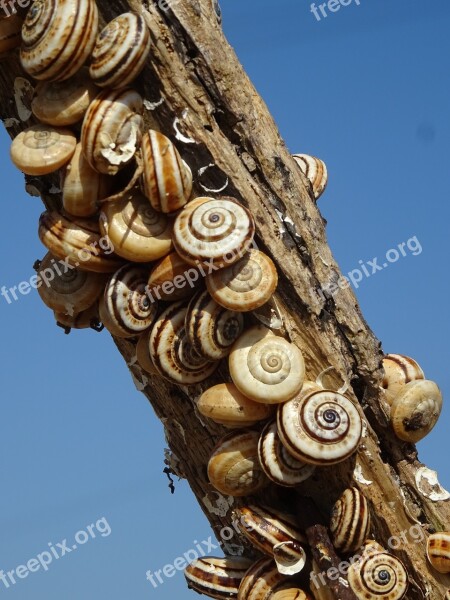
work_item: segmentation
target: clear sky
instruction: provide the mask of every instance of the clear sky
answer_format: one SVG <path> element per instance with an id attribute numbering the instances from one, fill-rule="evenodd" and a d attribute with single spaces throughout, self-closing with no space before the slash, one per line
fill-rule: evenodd
<path id="1" fill-rule="evenodd" d="M 429 378 L 437 381 L 448 400 L 450 396 L 449 355 L 449 316 L 450 88 L 450 7 L 447 0 L 361 0 L 317 20 L 307 0 L 224 0 L 222 4 L 225 32 L 275 118 L 291 152 L 313 153 L 325 160 L 329 170 L 329 186 L 319 204 L 328 224 L 328 240 L 344 273 L 360 268 L 375 258 L 389 266 L 369 277 L 363 276 L 356 292 L 365 316 L 387 351 L 415 356 Z M 145 398 L 137 392 L 123 362 L 106 333 L 76 332 L 67 337 L 54 325 L 52 315 L 34 292 L 9 305 L 0 297 L 2 416 L 0 423 L 0 569 L 8 571 L 51 549 L 61 556 L 64 538 L 70 548 L 77 533 L 94 523 L 95 540 L 79 533 L 76 549 L 8 588 L 0 580 L 0 597 L 15 600 L 153 600 L 189 599 L 198 597 L 186 589 L 181 572 L 155 588 L 146 579 L 146 570 L 159 570 L 212 534 L 186 483 L 178 482 L 173 497 L 162 472 L 165 442 L 162 429 Z M 0 250 L 2 255 L 0 285 L 12 286 L 31 277 L 33 262 L 45 254 L 35 232 L 42 205 L 38 199 L 26 195 L 21 174 L 11 166 L 8 154 L 9 138 L 0 131 L 0 154 L 3 220 Z M 421 460 L 439 472 L 441 483 L 450 489 L 450 471 L 447 451 L 450 410 L 448 403 L 434 432 L 419 445 Z M 403 244 L 405 256 L 388 253 Z"/>

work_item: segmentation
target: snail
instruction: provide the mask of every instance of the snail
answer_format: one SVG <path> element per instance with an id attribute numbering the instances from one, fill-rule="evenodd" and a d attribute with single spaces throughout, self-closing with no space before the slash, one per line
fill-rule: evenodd
<path id="1" fill-rule="evenodd" d="M 427 542 L 427 556 L 430 563 L 434 569 L 440 573 L 445 574 L 450 573 L 450 532 L 440 532 L 429 535 Z"/>
<path id="2" fill-rule="evenodd" d="M 81 141 L 84 154 L 92 168 L 101 173 L 114 176 L 122 168 L 132 160 L 141 142 L 143 126 L 143 119 L 141 115 L 143 108 L 143 100 L 139 93 L 130 89 L 123 89 L 115 91 L 105 90 L 98 95 L 89 106 L 83 121 L 81 133 Z"/>
<path id="3" fill-rule="evenodd" d="M 211 419 L 217 423 L 221 424 L 229 428 L 238 428 L 250 426 L 268 418 L 272 415 L 273 409 L 271 405 L 254 402 L 239 392 L 235 385 L 230 383 L 220 383 L 204 391 L 197 403 L 197 409 L 202 415 Z"/>
<path id="4" fill-rule="evenodd" d="M 444 597 L 444 600 L 450 600 L 450 589 L 448 590 L 447 591 Z"/>
<path id="5" fill-rule="evenodd" d="M 94 0 L 74 0 L 69 2 L 65 0 L 35 0 L 29 9 L 22 28 L 22 43 L 20 53 L 21 64 L 25 71 L 35 79 L 56 81 L 68 79 L 81 68 L 91 53 L 94 46 L 98 27 L 98 13 L 96 4 Z"/>
<path id="6" fill-rule="evenodd" d="M 195 560 L 190 563 L 185 570 L 185 576 L 189 589 L 192 589 L 201 594 L 204 594 L 210 597 L 219 599 L 235 597 L 237 596 L 240 584 L 245 574 L 253 563 L 245 557 L 231 557 L 219 558 L 206 556 Z"/>
<path id="7" fill-rule="evenodd" d="M 302 461 L 318 465 L 330 465 L 338 463 L 347 459 L 357 450 L 362 434 L 362 421 L 357 409 L 349 399 L 337 392 L 326 390 L 321 390 L 291 400 L 278 408 L 277 419 L 278 433 L 283 444 L 291 455 Z"/>
<path id="8" fill-rule="evenodd" d="M 175 249 L 186 262 L 193 265 L 204 264 L 214 269 L 233 263 L 240 259 L 249 248 L 253 240 L 255 228 L 254 220 L 249 211 L 232 198 L 215 199 L 207 197 L 200 197 L 188 203 L 175 219 L 173 238 Z"/>
<path id="9" fill-rule="evenodd" d="M 142 155 L 144 166 L 142 178 L 143 190 L 155 210 L 166 213 L 173 213 L 185 205 L 192 191 L 192 174 L 190 168 L 180 156 L 174 144 L 162 133 L 150 129 L 144 134 L 142 142 Z"/>
<path id="10" fill-rule="evenodd" d="M 302 172 L 310 181 L 313 191 L 315 200 L 318 200 L 325 190 L 327 185 L 328 179 L 327 167 L 323 161 L 315 157 L 304 154 L 294 154 L 293 157 L 295 161 L 300 168 Z"/>
<path id="11" fill-rule="evenodd" d="M 54 311 L 54 315 L 57 325 L 61 327 L 65 330 L 65 333 L 70 333 L 71 328 L 78 329 L 82 329 L 91 328 L 98 332 L 102 331 L 104 327 L 100 320 L 99 315 L 98 304 L 96 301 L 92 306 L 78 313 L 76 313 L 71 316 L 63 312 Z"/>
<path id="12" fill-rule="evenodd" d="M 210 482 L 217 490 L 223 494 L 237 497 L 252 494 L 263 488 L 269 482 L 259 464 L 257 448 L 259 433 L 252 430 L 229 434 L 220 440 L 209 459 L 207 470 Z"/>
<path id="13" fill-rule="evenodd" d="M 194 294 L 196 282 L 199 280 L 199 272 L 187 263 L 179 256 L 177 252 L 171 252 L 154 265 L 149 278 L 148 287 L 150 293 L 160 300 L 173 302 L 188 298 Z"/>
<path id="14" fill-rule="evenodd" d="M 234 344 L 229 357 L 230 374 L 234 383 L 243 394 L 256 401 L 266 403 L 281 403 L 293 398 L 300 390 L 303 384 L 305 373 L 305 367 L 302 353 L 295 345 L 288 342 L 283 338 L 275 335 L 268 329 L 258 324 L 244 332 Z"/>
<path id="15" fill-rule="evenodd" d="M 158 372 L 155 367 L 151 358 L 149 350 L 149 340 L 151 332 L 151 329 L 148 329 L 141 334 L 138 339 L 136 346 L 136 359 L 139 366 L 145 371 L 153 375 L 158 374 Z"/>
<path id="16" fill-rule="evenodd" d="M 150 337 L 150 354 L 155 367 L 161 375 L 175 382 L 186 385 L 198 383 L 206 379 L 217 368 L 218 364 L 199 356 L 187 338 L 185 323 L 187 308 L 180 303 L 172 303 L 158 318 L 154 323 Z"/>
<path id="17" fill-rule="evenodd" d="M 266 425 L 261 434 L 259 441 L 258 450 L 260 463 L 267 477 L 277 484 L 282 486 L 289 487 L 296 486 L 310 477 L 313 473 L 316 467 L 313 465 L 297 460 L 288 453 L 281 442 L 277 432 L 277 425 L 275 420 Z"/>
<path id="18" fill-rule="evenodd" d="M 242 314 L 225 309 L 214 301 L 207 291 L 201 291 L 194 296 L 189 304 L 186 316 L 186 329 L 188 337 L 194 349 L 199 355 L 212 360 L 218 360 L 228 355 L 233 344 L 243 331 L 244 323 Z"/>
<path id="19" fill-rule="evenodd" d="M 335 600 L 335 597 L 330 588 L 326 585 L 326 581 L 323 572 L 313 557 L 312 564 L 312 569 L 310 573 L 310 589 L 313 596 L 315 600 Z"/>
<path id="20" fill-rule="evenodd" d="M 364 495 L 355 487 L 351 487 L 346 489 L 334 505 L 331 518 L 330 529 L 332 536 L 333 545 L 344 553 L 353 552 L 360 548 L 368 537 L 371 525 L 370 511 L 368 502 Z"/>
<path id="21" fill-rule="evenodd" d="M 241 582 L 238 593 L 237 600 L 308 600 L 309 596 L 299 588 L 293 587 L 291 579 L 280 574 L 273 559 L 269 558 L 263 558 L 254 563 L 248 570 Z"/>
<path id="22" fill-rule="evenodd" d="M 415 443 L 424 438 L 435 426 L 439 418 L 442 408 L 442 395 L 436 383 L 428 380 L 418 380 L 405 384 L 394 400 L 391 407 L 391 420 L 392 426 L 397 437 L 404 441 Z"/>
<path id="23" fill-rule="evenodd" d="M 67 129 L 63 128 L 55 128 L 47 125 L 39 124 L 30 127 L 19 133 L 13 141 L 11 145 L 10 152 L 11 159 L 15 166 L 28 175 L 43 175 L 51 173 L 57 170 L 69 162 L 75 151 L 76 147 L 76 137 L 74 133 Z"/>
<path id="24" fill-rule="evenodd" d="M 416 361 L 410 357 L 398 354 L 389 354 L 384 357 L 382 362 L 384 370 L 384 376 L 382 382 L 382 387 L 385 391 L 385 397 L 390 406 L 397 395 L 406 384 L 412 381 L 425 379 L 424 372 Z"/>
<path id="25" fill-rule="evenodd" d="M 133 337 L 150 327 L 156 315 L 157 305 L 149 300 L 145 292 L 145 288 L 148 276 L 147 269 L 132 264 L 122 266 L 113 274 L 107 284 L 99 304 L 99 312 L 101 320 L 110 333 L 118 337 L 124 338 Z"/>
<path id="26" fill-rule="evenodd" d="M 278 275 L 273 261 L 261 251 L 251 248 L 248 253 L 232 265 L 210 274 L 206 277 L 206 285 L 209 292 L 217 303 L 230 310 L 246 312 L 257 309 L 268 301 L 275 291 L 278 281 Z"/>
<path id="27" fill-rule="evenodd" d="M 129 12 L 120 15 L 108 23 L 97 37 L 92 54 L 90 68 L 90 76 L 98 86 L 111 88 L 122 88 L 127 86 L 138 76 L 145 64 L 151 46 L 150 34 L 143 17 L 135 13 Z"/>
<path id="28" fill-rule="evenodd" d="M 21 41 L 21 31 L 23 20 L 18 14 L 13 14 L 9 16 L 0 17 L 0 57 L 4 54 L 20 45 Z"/>
<path id="29" fill-rule="evenodd" d="M 148 262 L 163 258 L 172 248 L 172 224 L 166 216 L 155 211 L 149 204 L 147 199 L 138 190 L 134 190 L 123 199 L 113 202 L 104 202 L 100 216 L 100 228 L 103 234 L 108 236 L 112 243 L 117 254 L 133 262 Z"/>

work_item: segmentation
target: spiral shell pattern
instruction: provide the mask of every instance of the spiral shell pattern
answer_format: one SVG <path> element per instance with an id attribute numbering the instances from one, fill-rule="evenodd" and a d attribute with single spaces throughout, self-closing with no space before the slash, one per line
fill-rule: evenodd
<path id="1" fill-rule="evenodd" d="M 388 354 L 383 359 L 384 376 L 382 382 L 382 386 L 385 391 L 386 398 L 389 404 L 392 404 L 396 396 L 406 384 L 412 381 L 421 380 L 425 378 L 424 373 L 419 364 L 413 359 L 407 356 L 398 354 Z"/>
<path id="2" fill-rule="evenodd" d="M 299 588 L 292 588 L 292 584 L 291 579 L 280 574 L 274 561 L 270 558 L 264 558 L 259 560 L 251 566 L 245 575 L 241 583 L 238 593 L 237 600 L 308 600 L 308 596 Z"/>
<path id="3" fill-rule="evenodd" d="M 369 535 L 371 523 L 369 504 L 364 495 L 356 487 L 352 487 L 345 490 L 333 507 L 332 515 L 330 525 L 330 530 L 332 535 L 333 545 L 344 553 L 355 551 L 360 548 Z"/>
<path id="4" fill-rule="evenodd" d="M 347 459 L 357 450 L 362 434 L 362 421 L 358 411 L 351 401 L 344 396 L 336 392 L 325 390 L 312 393 L 304 397 L 296 398 L 279 407 L 277 417 L 278 433 L 283 444 L 291 455 L 299 460 L 318 465 L 329 465 L 338 463 Z"/>
<path id="5" fill-rule="evenodd" d="M 185 570 L 185 577 L 189 588 L 213 598 L 221 599 L 228 598 L 237 597 L 239 586 L 245 574 L 253 562 L 243 557 L 228 557 L 224 558 L 204 557 L 192 561 Z"/>
<path id="6" fill-rule="evenodd" d="M 438 532 L 440 533 L 431 534 L 427 541 L 427 556 L 430 563 L 433 567 L 436 570 L 440 573 L 445 574 L 450 573 L 450 532 Z"/>
<path id="7" fill-rule="evenodd" d="M 321 159 L 304 154 L 294 154 L 293 157 L 295 161 L 300 168 L 303 174 L 308 178 L 311 184 L 316 201 L 323 193 L 327 185 L 328 179 L 327 167 Z"/>

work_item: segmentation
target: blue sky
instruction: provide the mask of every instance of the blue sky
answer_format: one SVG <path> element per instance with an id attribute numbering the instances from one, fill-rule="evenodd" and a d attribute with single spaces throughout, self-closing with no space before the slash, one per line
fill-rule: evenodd
<path id="1" fill-rule="evenodd" d="M 389 266 L 362 280 L 356 292 L 366 318 L 387 351 L 409 354 L 419 361 L 428 377 L 437 381 L 447 399 L 450 394 L 448 300 L 449 296 L 450 102 L 449 3 L 445 0 L 360 0 L 317 22 L 305 0 L 226 0 L 222 2 L 225 32 L 276 120 L 290 150 L 323 157 L 329 169 L 329 187 L 320 201 L 332 250 L 345 274 L 376 258 Z M 0 497 L 0 569 L 10 570 L 67 539 L 71 545 L 77 532 L 105 517 L 112 533 L 96 537 L 37 572 L 7 588 L 0 582 L 0 596 L 17 600 L 88 600 L 196 598 L 185 586 L 181 572 L 155 589 L 145 577 L 146 570 L 158 570 L 212 534 L 186 483 L 180 481 L 171 497 L 163 471 L 165 443 L 162 428 L 144 397 L 135 390 L 130 375 L 107 335 L 78 331 L 67 337 L 53 324 L 53 316 L 34 292 L 9 305 L 0 297 L 0 314 L 3 412 L 0 423 L 2 490 Z M 41 202 L 25 194 L 22 176 L 9 162 L 7 137 L 3 129 L 0 133 L 4 222 L 0 245 L 2 260 L 0 285 L 12 286 L 31 277 L 33 262 L 45 253 L 36 235 Z M 450 418 L 448 403 L 434 432 L 419 445 L 421 459 L 439 473 L 441 483 L 450 489 L 449 452 L 444 452 Z M 412 239 L 403 256 L 388 264 L 385 253 Z"/>

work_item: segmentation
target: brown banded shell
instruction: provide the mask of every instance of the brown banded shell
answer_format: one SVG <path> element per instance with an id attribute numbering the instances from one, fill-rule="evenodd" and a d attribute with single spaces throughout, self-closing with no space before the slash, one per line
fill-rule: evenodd
<path id="1" fill-rule="evenodd" d="M 397 437 L 405 441 L 416 443 L 422 439 L 433 429 L 437 422 L 441 413 L 443 401 L 441 393 L 438 386 L 433 381 L 425 380 L 416 380 L 405 385 L 395 398 L 391 407 L 391 420 L 392 426 Z"/>
<path id="2" fill-rule="evenodd" d="M 144 192 L 155 210 L 165 213 L 172 213 L 183 207 L 188 200 L 192 190 L 192 174 L 190 168 L 181 158 L 174 144 L 164 134 L 150 129 L 144 135 L 142 141 L 142 156 L 144 164 L 144 169 L 142 179 Z"/>
<path id="3" fill-rule="evenodd" d="M 66 80 L 79 70 L 92 52 L 98 27 L 98 13 L 96 4 L 94 0 L 35 0 L 28 11 L 22 30 L 22 44 L 20 54 L 21 63 L 25 71 L 34 78 L 40 80 Z"/>
<path id="4" fill-rule="evenodd" d="M 23 20 L 18 14 L 13 14 L 9 16 L 0 17 L 0 56 L 16 47 L 20 46 L 21 40 L 21 31 Z"/>
<path id="5" fill-rule="evenodd" d="M 28 128 L 18 134 L 11 144 L 10 153 L 11 159 L 15 166 L 28 175 L 43 175 L 51 173 L 57 170 L 69 162 L 76 149 L 76 137 L 74 133 L 67 129 L 59 128 L 59 129 L 46 125 L 39 124 Z"/>
<path id="6" fill-rule="evenodd" d="M 311 183 L 315 199 L 317 200 L 325 190 L 328 180 L 327 168 L 325 164 L 321 159 L 305 154 L 294 154 L 293 157 L 295 161 L 300 168 L 303 174 L 308 178 Z"/>
<path id="7" fill-rule="evenodd" d="M 269 482 L 259 464 L 257 448 L 259 434 L 255 431 L 246 431 L 244 432 L 232 433 L 221 439 L 215 448 L 209 460 L 207 469 L 210 482 L 222 494 L 238 497 L 252 494 L 263 488 Z"/>
<path id="8" fill-rule="evenodd" d="M 235 262 L 241 258 L 249 248 L 253 240 L 255 226 L 253 218 L 249 211 L 235 200 L 230 198 L 222 199 L 215 199 L 207 197 L 200 197 L 187 204 L 177 217 L 174 224 L 174 245 L 176 250 L 185 261 L 193 265 L 204 264 L 214 268 L 219 268 Z"/>
<path id="9" fill-rule="evenodd" d="M 92 168 L 107 175 L 114 175 L 132 160 L 141 142 L 143 127 L 143 119 L 141 115 L 143 108 L 143 100 L 139 93 L 130 89 L 123 89 L 115 91 L 106 90 L 98 95 L 89 106 L 84 118 L 81 133 L 81 141 L 84 154 Z"/>
<path id="10" fill-rule="evenodd" d="M 155 297 L 164 301 L 171 301 L 173 302 L 188 298 L 193 295 L 196 286 L 200 279 L 199 271 L 187 263 L 179 256 L 177 252 L 172 252 L 156 263 L 150 275 L 148 284 L 149 290 Z"/>
<path id="11" fill-rule="evenodd" d="M 256 249 L 250 249 L 248 253 L 231 266 L 214 272 L 206 277 L 206 285 L 211 296 L 221 305 L 231 310 L 244 312 L 257 309 L 269 300 L 277 287 L 278 277 L 274 263 L 268 256 Z"/>
<path id="12" fill-rule="evenodd" d="M 291 579 L 280 574 L 273 559 L 269 558 L 264 558 L 259 560 L 251 566 L 245 575 L 241 583 L 238 593 L 237 600 L 308 600 L 308 595 L 303 592 L 300 588 L 293 588 Z"/>
<path id="13" fill-rule="evenodd" d="M 407 383 L 417 380 L 421 380 L 425 378 L 424 372 L 416 361 L 410 357 L 398 354 L 388 354 L 383 359 L 384 376 L 382 382 L 382 386 L 385 391 L 385 396 L 387 401 L 391 405 L 397 395 Z"/>
<path id="14" fill-rule="evenodd" d="M 254 326 L 243 333 L 233 346 L 229 358 L 230 375 L 234 383 L 243 394 L 256 401 L 266 403 L 282 403 L 294 397 L 300 391 L 303 384 L 305 373 L 305 367 L 302 353 L 298 348 L 281 337 L 274 335 L 272 331 L 262 326 Z"/>
<path id="15" fill-rule="evenodd" d="M 250 426 L 268 418 L 273 414 L 273 407 L 270 405 L 254 402 L 239 392 L 235 385 L 230 383 L 220 383 L 208 389 L 202 394 L 197 403 L 198 410 L 202 415 L 211 419 L 217 423 L 221 424 L 229 428 L 238 428 Z"/>
<path id="16" fill-rule="evenodd" d="M 261 434 L 258 449 L 260 462 L 262 467 L 268 478 L 278 485 L 289 487 L 296 486 L 310 477 L 313 473 L 316 467 L 313 465 L 297 460 L 289 454 L 282 444 L 278 434 L 276 421 L 272 421 L 266 425 Z"/>
<path id="17" fill-rule="evenodd" d="M 360 548 L 368 537 L 371 525 L 370 510 L 368 502 L 364 495 L 356 487 L 351 487 L 346 489 L 334 505 L 330 525 L 330 529 L 332 536 L 333 545 L 344 553 L 355 551 Z"/>
<path id="18" fill-rule="evenodd" d="M 148 329 L 141 334 L 136 345 L 136 359 L 138 364 L 142 369 L 148 373 L 153 374 L 159 374 L 154 365 L 150 355 L 149 342 L 150 337 L 151 333 L 151 329 Z"/>
<path id="19" fill-rule="evenodd" d="M 202 557 L 191 562 L 185 570 L 185 576 L 189 588 L 194 590 L 199 593 L 210 597 L 220 599 L 237 597 L 239 587 L 242 579 L 252 563 L 249 559 L 241 557 L 228 557 L 224 558 L 206 557 Z"/>
<path id="20" fill-rule="evenodd" d="M 148 262 L 163 258 L 172 248 L 172 224 L 166 216 L 155 211 L 149 204 L 147 199 L 138 191 L 134 190 L 131 194 L 119 201 L 103 203 L 100 218 L 100 228 L 103 234 L 108 236 L 114 246 L 116 254 L 134 262 Z"/>
<path id="21" fill-rule="evenodd" d="M 172 303 L 158 318 L 154 323 L 150 337 L 150 354 L 157 371 L 163 376 L 174 382 L 187 385 L 201 382 L 211 375 L 219 364 L 199 356 L 188 339 L 185 327 L 185 319 L 188 308 L 179 303 Z"/>
<path id="22" fill-rule="evenodd" d="M 430 535 L 427 541 L 427 556 L 430 563 L 437 572 L 444 574 L 450 573 L 450 532 L 438 532 Z"/>
<path id="23" fill-rule="evenodd" d="M 277 415 L 278 433 L 283 444 L 290 454 L 299 460 L 318 465 L 329 465 L 338 463 L 347 459 L 357 450 L 362 434 L 362 422 L 359 412 L 350 400 L 337 392 L 326 390 L 321 390 L 302 397 L 302 395 L 287 402 L 279 407 Z"/>
<path id="24" fill-rule="evenodd" d="M 128 86 L 139 74 L 144 66 L 151 45 L 150 34 L 143 17 L 135 13 L 128 12 L 120 15 L 108 23 L 97 37 L 90 65 L 90 76 L 98 86 L 112 88 L 119 88 Z"/>

